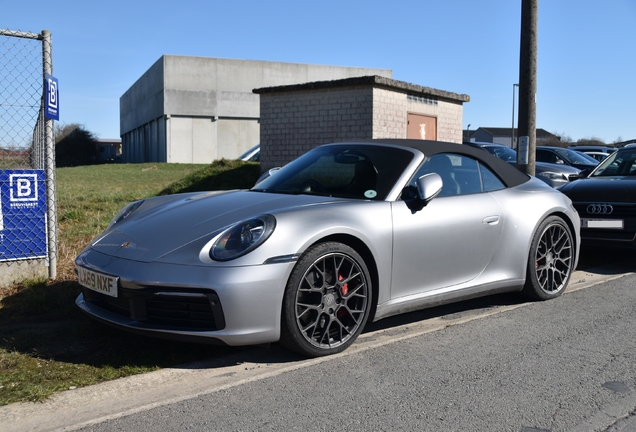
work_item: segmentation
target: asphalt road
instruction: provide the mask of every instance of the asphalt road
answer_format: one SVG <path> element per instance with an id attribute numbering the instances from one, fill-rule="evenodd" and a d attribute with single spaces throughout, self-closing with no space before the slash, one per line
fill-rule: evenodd
<path id="1" fill-rule="evenodd" d="M 585 253 L 565 295 L 548 302 L 528 303 L 512 295 L 495 296 L 390 318 L 371 325 L 348 351 L 328 358 L 304 360 L 278 347 L 237 349 L 234 355 L 208 363 L 194 364 L 65 392 L 41 404 L 16 404 L 0 408 L 0 429 L 7 432 L 64 430 L 99 431 L 299 430 L 548 431 L 636 431 L 636 417 L 630 416 L 636 409 L 636 282 L 634 254 L 602 251 L 598 254 Z"/>

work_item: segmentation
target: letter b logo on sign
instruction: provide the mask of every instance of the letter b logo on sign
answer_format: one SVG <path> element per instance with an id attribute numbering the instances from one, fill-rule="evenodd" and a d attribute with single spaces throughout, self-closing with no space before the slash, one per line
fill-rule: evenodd
<path id="1" fill-rule="evenodd" d="M 17 182 L 17 194 L 18 198 L 25 197 L 29 197 L 31 194 L 31 182 L 27 179 L 18 179 Z"/>
<path id="2" fill-rule="evenodd" d="M 10 201 L 13 202 L 38 201 L 37 174 L 12 174 L 10 177 Z"/>

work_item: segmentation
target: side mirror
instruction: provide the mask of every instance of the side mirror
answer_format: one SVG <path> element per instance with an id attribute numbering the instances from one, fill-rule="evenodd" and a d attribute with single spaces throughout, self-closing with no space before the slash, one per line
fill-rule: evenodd
<path id="1" fill-rule="evenodd" d="M 443 182 L 441 176 L 436 173 L 430 173 L 422 176 L 417 179 L 416 184 L 419 198 L 423 203 L 425 205 L 438 195 L 441 191 L 443 186 Z"/>
<path id="2" fill-rule="evenodd" d="M 436 173 L 430 173 L 419 177 L 416 181 L 416 187 L 408 186 L 404 189 L 402 197 L 404 201 L 409 208 L 414 213 L 421 210 L 434 198 L 441 192 L 443 185 L 442 178 Z"/>

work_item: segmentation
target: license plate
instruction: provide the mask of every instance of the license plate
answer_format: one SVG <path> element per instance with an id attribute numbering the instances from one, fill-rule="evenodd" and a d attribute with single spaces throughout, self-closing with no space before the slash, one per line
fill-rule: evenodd
<path id="1" fill-rule="evenodd" d="M 79 284 L 87 288 L 112 297 L 117 297 L 118 293 L 118 277 L 116 277 L 89 270 L 82 267 L 76 267 L 78 275 L 78 280 Z"/>
<path id="2" fill-rule="evenodd" d="M 624 229 L 624 220 L 602 219 L 591 219 L 581 218 L 581 228 L 593 228 L 616 229 Z"/>

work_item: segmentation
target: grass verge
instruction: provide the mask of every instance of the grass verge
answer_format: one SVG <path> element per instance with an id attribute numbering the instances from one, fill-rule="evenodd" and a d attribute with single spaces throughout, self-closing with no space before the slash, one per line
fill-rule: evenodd
<path id="1" fill-rule="evenodd" d="M 59 391 L 76 388 L 130 375 L 141 373 L 227 353 L 232 348 L 174 342 L 134 335 L 103 325 L 88 318 L 75 306 L 74 301 L 80 290 L 73 271 L 73 259 L 93 237 L 103 230 L 116 212 L 128 202 L 155 195 L 203 190 L 219 190 L 250 187 L 258 177 L 261 168 L 255 163 L 221 160 L 209 165 L 141 164 L 103 165 L 57 169 L 59 244 L 58 277 L 55 281 L 38 280 L 26 281 L 10 288 L 0 288 L 0 405 L 23 401 L 40 401 Z"/>

